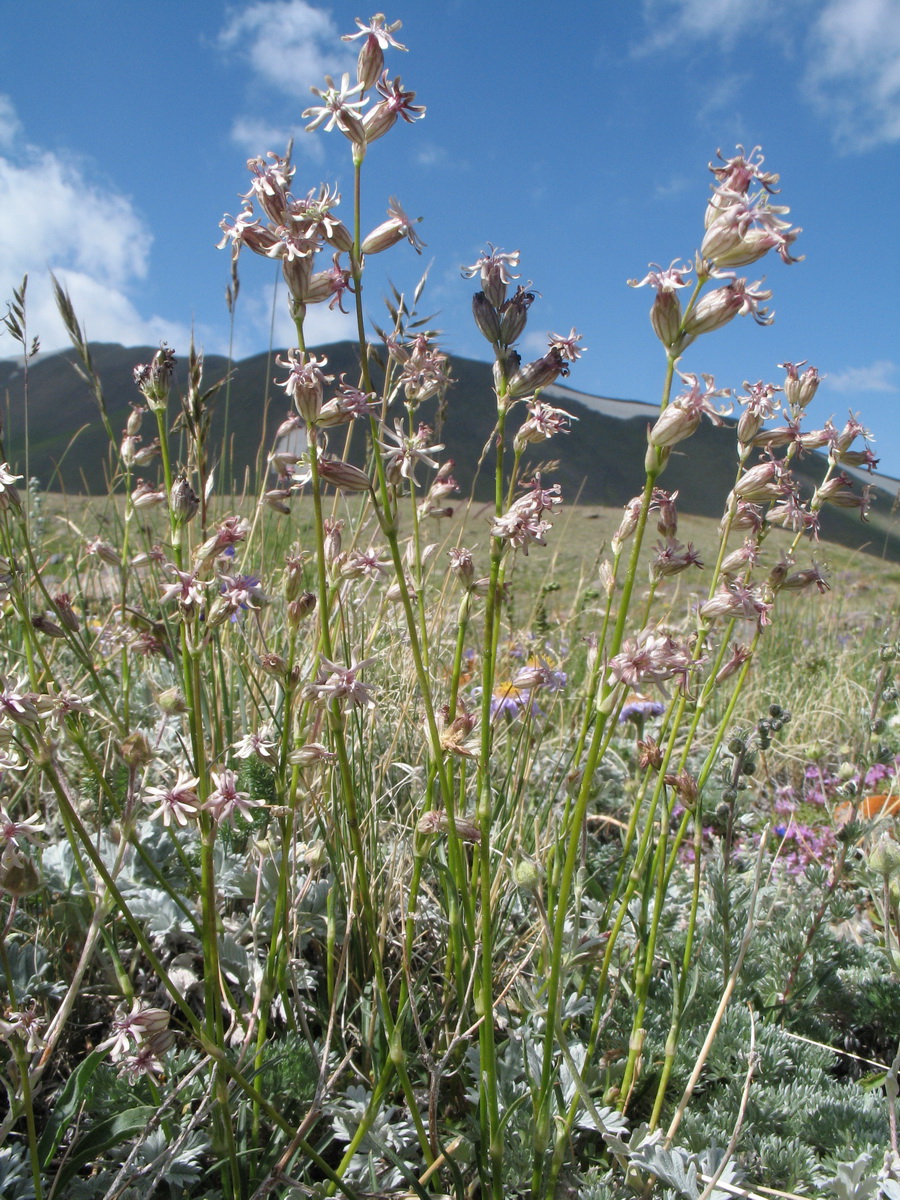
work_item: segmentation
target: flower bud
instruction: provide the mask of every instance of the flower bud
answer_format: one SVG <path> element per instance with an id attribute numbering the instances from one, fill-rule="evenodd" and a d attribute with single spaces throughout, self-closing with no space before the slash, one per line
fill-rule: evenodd
<path id="1" fill-rule="evenodd" d="M 359 492 L 371 491 L 371 481 L 365 472 L 342 460 L 322 459 L 318 464 L 318 470 L 320 479 L 323 483 L 327 483 L 342 491 Z"/>
<path id="2" fill-rule="evenodd" d="M 199 507 L 199 499 L 185 475 L 180 475 L 173 483 L 169 498 L 170 510 L 175 526 L 179 528 L 187 524 L 195 517 Z"/>
<path id="3" fill-rule="evenodd" d="M 650 318 L 654 331 L 664 346 L 670 348 L 678 342 L 682 319 L 682 311 L 679 297 L 675 291 L 661 288 L 657 293 L 651 309 Z"/>
<path id="4" fill-rule="evenodd" d="M 65 632 L 61 626 L 42 614 L 37 614 L 31 617 L 31 625 L 37 631 L 54 638 L 65 638 Z"/>
<path id="5" fill-rule="evenodd" d="M 260 657 L 259 661 L 261 669 L 267 674 L 280 678 L 286 679 L 288 674 L 288 665 L 286 660 L 281 656 L 274 653 L 266 653 Z"/>
<path id="6" fill-rule="evenodd" d="M 478 292 L 473 295 L 472 304 L 473 314 L 476 325 L 488 341 L 494 344 L 500 340 L 501 332 L 500 319 L 496 309 L 490 303 L 482 292 Z"/>
<path id="7" fill-rule="evenodd" d="M 53 603 L 61 624 L 72 632 L 78 632 L 80 628 L 80 621 L 72 606 L 71 599 L 68 593 L 59 593 L 53 599 Z"/>
<path id="8" fill-rule="evenodd" d="M 378 40 L 373 33 L 369 33 L 364 41 L 358 57 L 357 70 L 357 80 L 363 91 L 367 91 L 373 87 L 384 67 L 384 55 Z"/>
<path id="9" fill-rule="evenodd" d="M 868 855 L 867 864 L 872 871 L 889 879 L 900 872 L 900 845 L 889 835 L 883 834 Z"/>
<path id="10" fill-rule="evenodd" d="M 541 875 L 536 865 L 531 860 L 521 859 L 515 865 L 513 873 L 514 880 L 517 886 L 525 891 L 536 892 L 540 889 Z"/>
<path id="11" fill-rule="evenodd" d="M 302 305 L 308 296 L 312 271 L 312 256 L 296 256 L 291 257 L 285 255 L 282 259 L 282 272 L 290 294 L 294 301 Z"/>
<path id="12" fill-rule="evenodd" d="M 558 349 L 553 347 L 542 358 L 529 363 L 515 371 L 509 381 L 508 392 L 511 399 L 532 393 L 554 382 L 559 375 L 564 372 L 565 364 Z"/>
<path id="13" fill-rule="evenodd" d="M 288 603 L 287 610 L 287 617 L 292 630 L 296 631 L 299 626 L 315 609 L 317 601 L 315 594 L 307 591 Z"/>
<path id="14" fill-rule="evenodd" d="M 172 687 L 159 694 L 158 701 L 159 707 L 164 714 L 169 715 L 178 715 L 188 712 L 188 707 L 184 695 L 180 689 L 176 687 Z"/>
<path id="15" fill-rule="evenodd" d="M 289 489 L 272 489 L 265 493 L 262 501 L 265 505 L 273 510 L 282 514 L 289 515 L 291 510 L 286 500 L 290 497 L 291 493 Z"/>
<path id="16" fill-rule="evenodd" d="M 140 433 L 143 415 L 146 410 L 139 405 L 132 405 L 126 427 L 126 436 L 135 437 Z"/>
<path id="17" fill-rule="evenodd" d="M 149 763 L 154 756 L 148 740 L 141 731 L 137 730 L 128 735 L 120 744 L 119 751 L 126 764 L 132 769 L 137 769 Z"/>
<path id="18" fill-rule="evenodd" d="M 520 285 L 512 298 L 505 302 L 501 310 L 500 339 L 503 345 L 510 346 L 518 340 L 523 332 L 526 324 L 528 311 L 534 299 L 534 293 L 526 292 Z"/>
<path id="19" fill-rule="evenodd" d="M 784 387 L 784 392 L 790 406 L 793 411 L 805 409 L 814 397 L 820 382 L 817 368 L 810 367 L 800 375 L 799 368 L 805 364 L 801 362 L 797 364 L 786 362 L 779 365 L 788 372 Z"/>
<path id="20" fill-rule="evenodd" d="M 31 860 L 23 856 L 18 856 L 6 864 L 0 858 L 0 891 L 14 897 L 26 896 L 39 890 L 41 886 L 41 881 L 39 873 Z"/>
<path id="21" fill-rule="evenodd" d="M 324 762 L 331 762 L 335 760 L 335 754 L 327 749 L 322 743 L 312 742 L 299 747 L 289 752 L 287 758 L 288 764 L 302 767 L 315 765 Z"/>
<path id="22" fill-rule="evenodd" d="M 175 362 L 174 353 L 164 343 L 154 356 L 150 364 L 140 364 L 134 368 L 134 379 L 147 401 L 149 408 L 153 411 L 160 411 L 165 408 L 170 391 Z"/>
<path id="23" fill-rule="evenodd" d="M 516 350 L 509 350 L 504 353 L 500 352 L 492 368 L 493 380 L 495 389 L 499 395 L 512 376 L 518 371 L 521 361 L 521 357 Z"/>

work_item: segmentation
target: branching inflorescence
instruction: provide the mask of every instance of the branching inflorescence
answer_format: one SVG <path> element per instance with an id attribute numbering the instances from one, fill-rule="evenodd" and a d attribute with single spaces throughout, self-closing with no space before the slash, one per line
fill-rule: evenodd
<path id="1" fill-rule="evenodd" d="M 168 1163 L 188 1195 L 434 1194 L 553 1197 L 602 1167 L 613 1189 L 676 1179 L 675 1161 L 698 1165 L 673 1142 L 691 1091 L 683 1046 L 709 896 L 726 897 L 720 1011 L 692 1063 L 698 1076 L 737 984 L 761 900 L 766 834 L 754 862 L 739 859 L 734 804 L 788 716 L 775 705 L 753 741 L 732 736 L 750 670 L 793 595 L 828 590 L 822 565 L 797 563 L 827 504 L 867 513 L 870 495 L 844 471 L 876 464 L 860 422 L 806 426 L 820 377 L 813 367 L 785 362 L 781 382 L 744 382 L 741 392 L 679 367 L 687 349 L 741 315 L 769 325 L 771 291 L 736 272 L 774 254 L 791 264 L 796 236 L 758 148 L 718 161 L 695 256 L 630 283 L 654 289 L 650 321 L 666 357 L 659 413 L 648 428 L 643 491 L 626 505 L 588 600 L 550 621 L 545 584 L 534 622 L 513 619 L 527 556 L 546 546 L 564 498 L 530 456 L 576 419 L 550 401 L 584 351 L 574 327 L 529 363 L 518 353 L 537 295 L 519 280 L 520 253 L 488 247 L 462 274 L 477 281 L 472 314 L 494 357 L 493 493 L 486 518 L 452 522 L 458 487 L 439 432 L 453 369 L 410 301 L 396 293 L 380 345 L 364 337 L 366 263 L 404 242 L 421 251 L 418 225 L 391 196 L 386 219 L 363 234 L 360 179 L 370 145 L 426 113 L 384 63 L 401 23 L 357 22 L 358 72 L 315 89 L 306 128 L 349 141 L 355 200 L 345 225 L 336 187 L 296 188 L 290 150 L 249 160 L 251 182 L 238 215 L 221 223 L 235 263 L 245 250 L 280 262 L 297 342 L 275 358 L 289 411 L 277 430 L 252 512 L 217 492 L 211 416 L 222 384 L 204 387 L 202 357 L 192 349 L 174 436 L 175 357 L 167 346 L 134 372 L 140 398 L 111 447 L 112 532 L 82 540 L 63 588 L 32 539 L 31 508 L 10 465 L 0 467 L 0 586 L 11 633 L 0 680 L 0 889 L 9 898 L 2 938 L 4 1078 L 10 1102 L 0 1137 L 22 1133 L 34 1194 L 122 1195 Z M 737 439 L 733 481 L 711 553 L 679 538 L 678 495 L 659 486 L 674 447 L 729 418 Z M 359 371 L 339 373 L 305 341 L 307 311 L 312 304 L 356 308 Z M 50 897 L 68 897 L 67 974 L 47 987 L 38 953 Z M 821 481 L 805 496 L 794 468 L 813 449 L 827 455 Z M 63 292 L 59 300 L 108 424 L 87 346 Z M 24 286 L 6 323 L 26 347 Z M 686 579 L 694 590 L 683 618 L 666 595 Z M 893 863 L 888 842 L 879 851 L 887 912 Z M 88 1120 L 91 1143 L 51 1112 Z M 109 1124 L 125 1097 L 135 1120 Z M 805 948 L 784 980 L 787 1004 Z M 810 945 L 824 922 L 825 909 L 809 920 Z M 156 425 L 149 445 L 140 436 L 148 412 Z M 41 1089 L 52 1115 L 38 1130 Z M 160 457 L 158 479 L 136 476 Z"/>

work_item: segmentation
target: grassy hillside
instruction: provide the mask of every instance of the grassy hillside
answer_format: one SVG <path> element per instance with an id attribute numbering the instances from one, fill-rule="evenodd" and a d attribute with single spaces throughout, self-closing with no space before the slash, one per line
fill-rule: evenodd
<path id="1" fill-rule="evenodd" d="M 111 461 L 108 442 L 92 392 L 73 367 L 74 351 L 39 358 L 29 369 L 27 420 L 30 436 L 27 472 L 51 490 L 103 493 Z M 569 435 L 532 449 L 527 465 L 548 467 L 568 502 L 619 507 L 642 488 L 647 422 L 642 418 L 620 419 L 590 410 L 573 399 L 568 407 L 578 419 Z M 230 489 L 257 488 L 255 473 L 260 443 L 268 448 L 289 407 L 275 379 L 284 376 L 271 353 L 258 354 L 236 364 L 230 383 L 219 392 L 213 426 L 215 443 L 222 447 L 217 474 L 218 486 Z M 495 412 L 489 366 L 458 357 L 452 363 L 454 381 L 443 413 L 438 414 L 435 400 L 424 404 L 418 416 L 436 427 L 464 493 L 489 498 L 494 460 L 491 438 Z M 735 470 L 734 436 L 730 426 L 718 429 L 705 422 L 690 442 L 690 456 L 675 450 L 660 483 L 669 490 L 678 489 L 680 511 L 718 518 Z M 860 523 L 857 513 L 830 509 L 823 515 L 823 534 L 830 540 L 900 560 L 900 530 L 891 513 L 895 495 L 878 488 L 870 524 Z M 134 364 L 150 360 L 155 348 L 96 344 L 90 346 L 113 430 L 119 434 L 138 393 L 131 376 Z M 24 376 L 20 364 L 0 361 L 0 383 L 6 456 L 23 473 L 26 469 Z M 355 380 L 358 370 L 355 345 L 344 342 L 325 347 L 329 371 Z M 822 475 L 826 464 L 820 455 L 807 455 L 796 471 L 809 490 Z M 215 354 L 205 362 L 205 387 L 226 377 L 227 361 Z M 360 462 L 364 452 L 364 438 L 357 438 L 355 457 Z M 179 385 L 185 385 L 186 363 L 178 363 Z M 477 451 L 486 448 L 480 471 L 476 470 Z"/>

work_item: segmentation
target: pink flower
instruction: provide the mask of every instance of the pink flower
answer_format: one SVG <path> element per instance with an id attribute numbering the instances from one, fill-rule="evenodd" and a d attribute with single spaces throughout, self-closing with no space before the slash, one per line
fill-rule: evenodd
<path id="1" fill-rule="evenodd" d="M 620 652 L 609 661 L 609 669 L 612 676 L 633 690 L 637 690 L 639 685 L 650 683 L 660 685 L 669 679 L 679 675 L 684 681 L 692 664 L 689 653 L 670 637 L 644 628 L 636 637 L 625 641 Z"/>
<path id="2" fill-rule="evenodd" d="M 214 581 L 200 581 L 195 573 L 181 571 L 175 565 L 170 563 L 166 565 L 169 573 L 176 577 L 174 582 L 165 586 L 160 599 L 161 605 L 176 600 L 183 611 L 198 609 L 202 605 L 204 597 L 204 590 L 212 585 Z"/>
<path id="3" fill-rule="evenodd" d="M 255 198 L 266 215 L 274 224 L 279 225 L 286 223 L 290 203 L 289 188 L 296 169 L 275 153 L 269 152 L 266 156 L 274 161 L 269 165 L 261 156 L 247 161 L 247 166 L 254 176 L 249 193 L 245 193 L 244 200 Z"/>
<path id="4" fill-rule="evenodd" d="M 169 827 L 173 822 L 184 828 L 190 819 L 197 819 L 200 803 L 196 790 L 199 780 L 188 776 L 179 769 L 176 782 L 171 788 L 157 787 L 149 789 L 145 799 L 148 804 L 158 803 L 158 807 L 149 815 L 149 819 L 161 816 L 165 827 Z"/>
<path id="5" fill-rule="evenodd" d="M 705 413 L 715 425 L 722 426 L 724 417 L 732 412 L 732 405 L 728 404 L 719 410 L 711 402 L 714 397 L 726 396 L 731 394 L 729 389 L 715 389 L 713 376 L 703 374 L 705 388 L 701 386 L 696 375 L 679 373 L 683 381 L 688 385 L 688 390 L 682 393 L 665 409 L 649 432 L 648 439 L 650 445 L 659 448 L 669 447 L 692 435 L 700 424 L 701 416 Z"/>
<path id="6" fill-rule="evenodd" d="M 255 757 L 271 765 L 275 763 L 275 753 L 278 747 L 276 742 L 267 739 L 263 730 L 247 734 L 234 744 L 233 749 L 236 758 L 247 759 Z"/>
<path id="7" fill-rule="evenodd" d="M 505 303 L 508 284 L 519 277 L 510 270 L 519 265 L 519 250 L 509 253 L 494 249 L 492 245 L 488 244 L 488 251 L 483 253 L 472 266 L 462 268 L 462 273 L 465 278 L 471 278 L 480 273 L 480 279 L 484 295 L 493 306 L 498 309 Z"/>
<path id="8" fill-rule="evenodd" d="M 549 439 L 559 433 L 569 433 L 569 421 L 578 419 L 559 409 L 537 400 L 527 402 L 528 417 L 516 433 L 515 442 L 517 450 L 528 444 L 537 443 Z"/>
<path id="9" fill-rule="evenodd" d="M 659 292 L 672 292 L 677 289 L 688 286 L 689 281 L 685 278 L 694 268 L 689 264 L 679 263 L 674 259 L 669 268 L 663 269 L 657 264 L 650 263 L 651 269 L 644 278 L 640 280 L 632 279 L 627 281 L 629 286 L 636 288 L 649 285 Z"/>
<path id="10" fill-rule="evenodd" d="M 347 252 L 352 248 L 353 240 L 352 235 L 341 220 L 333 216 L 331 210 L 339 204 L 341 198 L 337 190 L 331 191 L 324 183 L 317 194 L 313 188 L 307 194 L 305 198 L 293 200 L 290 206 L 290 219 L 296 228 L 299 235 L 309 240 L 323 239 L 331 244 L 337 251 Z"/>
<path id="11" fill-rule="evenodd" d="M 302 114 L 303 119 L 313 118 L 306 127 L 307 131 L 315 130 L 325 123 L 325 130 L 329 131 L 336 127 L 355 143 L 364 145 L 365 133 L 358 111 L 368 103 L 367 99 L 351 99 L 361 94 L 364 85 L 358 83 L 351 87 L 349 73 L 343 73 L 340 88 L 336 87 L 331 76 L 325 75 L 327 87 L 324 91 L 313 86 L 310 90 L 322 100 L 322 104 L 305 109 Z"/>
<path id="12" fill-rule="evenodd" d="M 388 220 L 369 233 L 362 243 L 360 248 L 363 255 L 377 253 L 389 248 L 406 238 L 419 255 L 425 244 L 415 233 L 414 226 L 421 218 L 414 220 L 405 213 L 396 197 L 390 197 L 388 209 Z"/>
<path id="13" fill-rule="evenodd" d="M 20 850 L 22 841 L 35 845 L 41 840 L 36 836 L 45 830 L 45 826 L 41 823 L 39 815 L 35 814 L 21 821 L 16 820 L 10 816 L 4 808 L 0 805 L 0 858 L 0 863 L 4 868 L 23 865 L 23 859 Z"/>
<path id="14" fill-rule="evenodd" d="M 760 305 L 771 298 L 773 292 L 761 289 L 761 281 L 748 285 L 746 279 L 734 279 L 726 286 L 712 290 L 702 297 L 684 322 L 684 333 L 691 338 L 719 329 L 738 315 L 752 315 L 757 324 L 764 325 L 771 324 L 775 316 Z"/>
<path id="15" fill-rule="evenodd" d="M 428 425 L 420 424 L 415 434 L 409 436 L 405 431 L 401 420 L 395 418 L 395 431 L 384 430 L 385 435 L 397 443 L 395 448 L 383 442 L 378 443 L 385 452 L 385 471 L 392 482 L 397 482 L 402 478 L 416 482 L 414 471 L 417 463 L 421 461 L 433 469 L 437 469 L 439 465 L 432 455 L 444 449 L 444 444 L 427 445 L 432 431 Z"/>
<path id="16" fill-rule="evenodd" d="M 385 15 L 377 12 L 370 20 L 367 26 L 359 17 L 353 19 L 358 27 L 358 32 L 341 36 L 343 41 L 350 41 L 363 37 L 374 37 L 382 51 L 390 47 L 403 51 L 407 48 L 395 40 L 392 35 L 397 30 L 402 27 L 402 21 L 398 20 L 389 25 L 385 25 Z"/>
<path id="17" fill-rule="evenodd" d="M 800 375 L 799 368 L 805 365 L 806 359 L 796 364 L 788 362 L 779 364 L 787 373 L 784 388 L 785 394 L 792 411 L 798 411 L 806 408 L 814 396 L 820 381 L 816 367 L 810 367 Z"/>
<path id="18" fill-rule="evenodd" d="M 287 380 L 279 382 L 294 403 L 298 413 L 303 420 L 314 424 L 322 405 L 324 384 L 333 382 L 334 376 L 325 374 L 322 369 L 326 366 L 328 361 L 325 357 L 319 358 L 304 351 L 292 349 L 287 352 L 286 360 L 276 355 L 276 364 L 290 369 Z"/>
<path id="19" fill-rule="evenodd" d="M 766 192 L 770 193 L 776 190 L 774 185 L 779 182 L 779 175 L 761 171 L 764 159 L 759 146 L 754 146 L 749 153 L 745 153 L 743 146 L 737 145 L 738 154 L 727 160 L 722 159 L 721 150 L 716 151 L 722 165 L 710 163 L 709 168 L 717 180 L 717 191 L 728 191 L 740 194 L 746 194 L 754 180 L 758 182 Z"/>
<path id="20" fill-rule="evenodd" d="M 720 269 L 748 265 L 761 258 L 772 249 L 776 249 L 786 264 L 801 260 L 790 255 L 789 248 L 802 230 L 791 225 L 780 217 L 791 210 L 785 206 L 772 206 L 761 194 L 750 199 L 736 193 L 720 192 L 718 203 L 710 205 L 707 214 L 714 213 L 700 248 L 700 255 Z"/>
<path id="21" fill-rule="evenodd" d="M 374 580 L 385 577 L 390 573 L 390 561 L 378 558 L 378 551 L 373 548 L 364 551 L 352 550 L 340 567 L 340 577 L 351 579 L 365 579 Z"/>
<path id="22" fill-rule="evenodd" d="M 770 618 L 772 607 L 771 600 L 763 599 L 759 592 L 735 581 L 727 581 L 725 587 L 700 607 L 700 615 L 709 622 L 719 618 L 753 620 L 761 628 L 771 623 Z"/>
<path id="23" fill-rule="evenodd" d="M 680 573 L 692 566 L 702 568 L 703 564 L 693 543 L 689 543 L 685 546 L 675 538 L 669 538 L 666 542 L 662 542 L 657 545 L 654 556 L 650 564 L 650 575 L 652 580 L 657 581 L 662 578 Z"/>
<path id="24" fill-rule="evenodd" d="M 220 772 L 211 774 L 214 790 L 202 806 L 202 810 L 209 812 L 216 824 L 231 819 L 236 809 L 249 821 L 252 817 L 252 809 L 259 806 L 261 802 L 250 798 L 249 793 L 237 791 L 237 780 L 234 770 L 226 769 Z"/>
<path id="25" fill-rule="evenodd" d="M 363 684 L 358 678 L 358 673 L 376 661 L 373 657 L 344 668 L 322 657 L 316 682 L 307 686 L 304 692 L 321 703 L 342 702 L 346 701 L 350 706 L 369 709 L 374 708 L 375 702 L 371 695 L 371 685 Z"/>
<path id="26" fill-rule="evenodd" d="M 550 350 L 555 349 L 567 361 L 573 363 L 579 359 L 585 350 L 577 345 L 583 340 L 583 335 L 578 335 L 573 326 L 568 336 L 553 333 L 549 333 L 550 343 Z"/>
<path id="27" fill-rule="evenodd" d="M 412 104 L 417 94 L 413 91 L 403 91 L 399 75 L 390 81 L 386 69 L 376 84 L 376 88 L 382 99 L 373 106 L 365 115 L 363 122 L 367 143 L 376 140 L 389 131 L 399 118 L 410 124 L 423 118 L 426 111 L 425 106 Z"/>

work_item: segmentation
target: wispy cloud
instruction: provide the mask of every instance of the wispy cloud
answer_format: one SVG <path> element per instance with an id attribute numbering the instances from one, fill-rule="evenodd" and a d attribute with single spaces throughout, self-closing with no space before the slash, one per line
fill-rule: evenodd
<path id="1" fill-rule="evenodd" d="M 900 140 L 900 7 L 895 0 L 829 0 L 815 23 L 806 60 L 805 89 L 816 109 L 834 121 L 834 136 L 839 146 L 844 150 L 863 149 Z"/>
<path id="2" fill-rule="evenodd" d="M 829 389 L 843 394 L 866 393 L 897 393 L 900 389 L 897 380 L 899 374 L 897 364 L 888 360 L 879 360 L 867 366 L 847 368 L 843 371 L 829 372 L 822 381 Z"/>
<path id="3" fill-rule="evenodd" d="M 830 124 L 835 142 L 843 151 L 863 150 L 900 140 L 900 4 L 895 0 L 794 0 L 789 4 L 765 0 L 644 0 L 645 35 L 634 48 L 634 54 L 644 57 L 677 48 L 690 52 L 697 44 L 713 42 L 724 53 L 752 38 L 764 38 L 791 62 L 791 75 L 797 77 L 801 95 Z M 799 72 L 797 62 L 806 64 Z"/>
<path id="4" fill-rule="evenodd" d="M 238 359 L 257 352 L 271 340 L 271 345 L 277 349 L 296 345 L 297 334 L 284 299 L 284 285 L 279 278 L 273 321 L 272 289 L 264 285 L 245 292 L 242 288 L 239 302 L 241 313 L 234 350 L 235 355 Z M 343 340 L 354 340 L 356 336 L 356 320 L 354 312 L 343 313 L 336 307 L 333 311 L 325 303 L 308 305 L 304 326 L 304 334 L 309 345 L 320 346 Z"/>
<path id="5" fill-rule="evenodd" d="M 53 299 L 48 272 L 54 271 L 70 292 L 75 309 L 90 338 L 129 345 L 153 343 L 163 338 L 180 343 L 190 334 L 186 327 L 158 316 L 143 317 L 128 292 L 146 278 L 152 237 L 144 221 L 128 197 L 91 178 L 89 164 L 68 160 L 61 155 L 25 143 L 12 100 L 0 96 L 0 146 L 4 130 L 9 135 L 0 160 L 0 209 L 5 215 L 0 227 L 0 279 L 8 291 L 28 273 L 28 334 L 38 334 L 43 350 L 57 349 L 69 344 Z M 13 353 L 12 343 L 3 343 L 0 352 Z"/>
<path id="6" fill-rule="evenodd" d="M 272 136 L 277 132 L 282 146 L 291 132 L 260 111 L 283 111 L 283 98 L 287 96 L 298 102 L 293 117 L 295 129 L 300 125 L 302 107 L 312 102 L 310 86 L 322 86 L 325 74 L 338 78 L 344 72 L 354 73 L 358 47 L 341 41 L 341 32 L 326 9 L 318 8 L 304 0 L 258 0 L 248 6 L 233 10 L 218 36 L 219 49 L 239 56 L 251 67 L 256 87 L 251 112 L 236 116 L 232 126 L 232 139 L 249 153 L 258 154 L 261 147 L 270 148 Z M 298 139 L 298 148 L 311 157 L 321 157 L 321 150 L 315 138 Z M 253 136 L 265 135 L 262 141 L 252 141 Z"/>
<path id="7" fill-rule="evenodd" d="M 231 136 L 233 142 L 251 158 L 271 152 L 282 154 L 295 131 L 286 126 L 260 118 L 246 116 L 236 118 L 232 125 Z M 321 139 L 303 134 L 302 130 L 296 139 L 301 145 L 307 159 L 319 162 L 323 156 Z"/>
<path id="8" fill-rule="evenodd" d="M 644 0 L 644 15 L 648 32 L 635 48 L 638 54 L 643 55 L 668 49 L 674 45 L 697 41 L 714 40 L 726 49 L 732 48 L 750 29 L 763 27 L 781 8 L 772 0 L 756 0 L 755 4 L 743 0 Z"/>
<path id="9" fill-rule="evenodd" d="M 10 97 L 6 95 L 0 94 L 0 148 L 11 148 L 22 133 L 22 126 L 17 113 Z"/>

